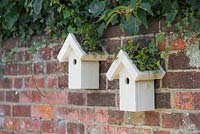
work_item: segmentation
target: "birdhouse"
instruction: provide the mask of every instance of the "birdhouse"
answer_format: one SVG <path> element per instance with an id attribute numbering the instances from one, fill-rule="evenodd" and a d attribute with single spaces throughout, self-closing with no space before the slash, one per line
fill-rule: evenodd
<path id="1" fill-rule="evenodd" d="M 74 35 L 71 33 L 69 33 L 57 57 L 60 62 L 63 62 L 68 61 L 69 65 L 68 69 L 69 75 L 68 73 L 69 83 L 69 89 L 98 89 L 99 87 L 99 61 L 102 61 L 107 59 L 107 55 L 89 54 L 86 53 L 81 47 L 81 46 Z"/>
<path id="2" fill-rule="evenodd" d="M 165 74 L 165 72 L 160 66 L 160 69 L 156 71 L 140 71 L 133 62 L 128 56 L 128 55 L 125 51 L 121 50 L 120 51 L 116 60 L 113 62 L 106 75 L 108 79 L 108 80 L 119 79 L 119 86 L 120 92 L 119 90 L 120 98 L 120 110 L 125 111 L 142 111 L 153 110 L 155 109 L 154 98 L 154 79 L 162 79 Z"/>

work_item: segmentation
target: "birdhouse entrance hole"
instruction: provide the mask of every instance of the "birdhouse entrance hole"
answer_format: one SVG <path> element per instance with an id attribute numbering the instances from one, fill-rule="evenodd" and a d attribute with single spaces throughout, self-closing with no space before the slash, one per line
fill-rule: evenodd
<path id="1" fill-rule="evenodd" d="M 126 77 L 125 82 L 128 86 L 130 82 L 130 81 L 128 77 Z"/>
<path id="2" fill-rule="evenodd" d="M 73 61 L 74 66 L 75 65 L 77 64 L 77 60 L 75 58 Z"/>

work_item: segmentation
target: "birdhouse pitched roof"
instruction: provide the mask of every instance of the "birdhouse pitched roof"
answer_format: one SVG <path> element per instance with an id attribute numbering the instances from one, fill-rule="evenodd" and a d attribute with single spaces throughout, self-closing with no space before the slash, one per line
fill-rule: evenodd
<path id="1" fill-rule="evenodd" d="M 117 59 L 114 61 L 106 74 L 106 75 L 109 80 L 118 79 L 119 77 L 119 75 L 122 69 L 125 68 L 127 71 L 129 75 L 132 79 L 133 80 L 137 81 L 142 80 L 160 79 L 162 79 L 165 74 L 165 72 L 160 66 L 160 70 L 152 71 L 140 71 L 129 57 L 127 53 L 125 51 L 121 50 L 120 51 L 118 55 L 117 54 Z"/>
<path id="2" fill-rule="evenodd" d="M 68 61 L 69 55 L 72 51 L 73 51 L 80 60 L 89 61 L 102 61 L 107 59 L 108 55 L 101 55 L 87 54 L 81 47 L 81 46 L 77 40 L 74 34 L 73 33 L 69 33 L 59 53 L 57 57 L 60 62 L 63 62 Z"/>

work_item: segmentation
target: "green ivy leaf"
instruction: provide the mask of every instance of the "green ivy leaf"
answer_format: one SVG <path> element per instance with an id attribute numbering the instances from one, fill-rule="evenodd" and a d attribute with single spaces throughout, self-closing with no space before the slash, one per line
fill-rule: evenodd
<path id="1" fill-rule="evenodd" d="M 148 25 L 146 12 L 142 10 L 138 10 L 138 13 L 137 11 L 138 14 L 137 13 L 138 16 L 138 17 L 141 21 L 143 25 L 144 25 L 146 29 L 148 29 Z"/>
<path id="2" fill-rule="evenodd" d="M 34 12 L 36 16 L 40 14 L 42 7 L 43 0 L 34 0 L 33 6 Z"/>
<path id="3" fill-rule="evenodd" d="M 4 24 L 6 29 L 7 29 L 11 30 L 18 19 L 19 18 L 19 14 L 17 13 L 12 13 L 8 14 Z"/>
<path id="4" fill-rule="evenodd" d="M 130 3 L 131 8 L 135 9 L 135 8 L 137 1 L 138 0 L 131 0 Z"/>
<path id="5" fill-rule="evenodd" d="M 66 9 L 66 10 L 63 11 L 63 15 L 64 19 L 66 19 L 71 15 L 70 11 Z"/>
<path id="6" fill-rule="evenodd" d="M 89 6 L 89 12 L 92 13 L 94 17 L 97 17 L 98 16 L 104 11 L 105 7 L 105 1 L 98 1 L 94 0 Z"/>
<path id="7" fill-rule="evenodd" d="M 175 19 L 178 12 L 179 11 L 175 10 L 174 11 L 166 14 L 166 21 L 170 23 L 172 23 Z"/>
<path id="8" fill-rule="evenodd" d="M 135 17 L 132 15 L 131 15 L 129 20 L 127 20 L 121 23 L 120 26 L 120 27 L 126 31 L 127 31 L 132 35 L 136 34 L 138 31 L 138 25 L 137 25 Z"/>
<path id="9" fill-rule="evenodd" d="M 148 3 L 141 3 L 139 6 L 140 8 L 148 12 L 150 15 L 154 16 L 154 15 L 151 9 L 151 5 Z"/>
<path id="10" fill-rule="evenodd" d="M 156 35 L 156 39 L 158 42 L 159 43 L 163 42 L 164 36 L 164 34 L 162 33 L 160 33 Z"/>

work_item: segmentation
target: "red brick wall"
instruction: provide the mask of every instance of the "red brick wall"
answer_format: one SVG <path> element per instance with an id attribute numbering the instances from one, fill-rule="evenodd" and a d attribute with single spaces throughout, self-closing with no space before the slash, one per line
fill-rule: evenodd
<path id="1" fill-rule="evenodd" d="M 178 50 L 185 49 L 185 43 L 181 40 L 171 44 L 171 51 L 169 55 L 166 59 L 166 67 L 167 73 L 162 81 L 155 81 L 156 95 L 156 110 L 144 112 L 127 112 L 119 111 L 119 86 L 117 80 L 110 82 L 107 80 L 105 74 L 112 62 L 111 58 L 104 62 L 100 62 L 100 90 L 72 90 L 68 89 L 67 63 L 60 64 L 56 58 L 61 46 L 61 41 L 49 41 L 49 47 L 43 47 L 38 52 L 39 56 L 36 60 L 35 56 L 27 51 L 26 43 L 18 43 L 14 38 L 4 43 L 4 48 L 0 50 L 1 57 L 17 44 L 17 52 L 13 59 L 12 63 L 0 67 L 5 67 L 4 78 L 0 80 L 0 134 L 36 134 L 40 133 L 45 134 L 75 134 L 175 134 L 190 133 L 195 134 L 200 133 L 200 70 L 189 65 L 189 58 L 183 53 L 180 55 Z M 106 48 L 110 53 L 117 52 L 122 43 L 131 37 L 125 33 L 123 34 L 118 28 L 114 27 L 106 31 L 105 35 L 106 41 Z M 141 28 L 140 32 L 141 36 L 135 36 L 135 40 L 147 42 L 160 30 L 158 22 L 153 22 L 148 32 Z M 164 45 L 162 44 L 159 47 L 161 50 Z"/>

